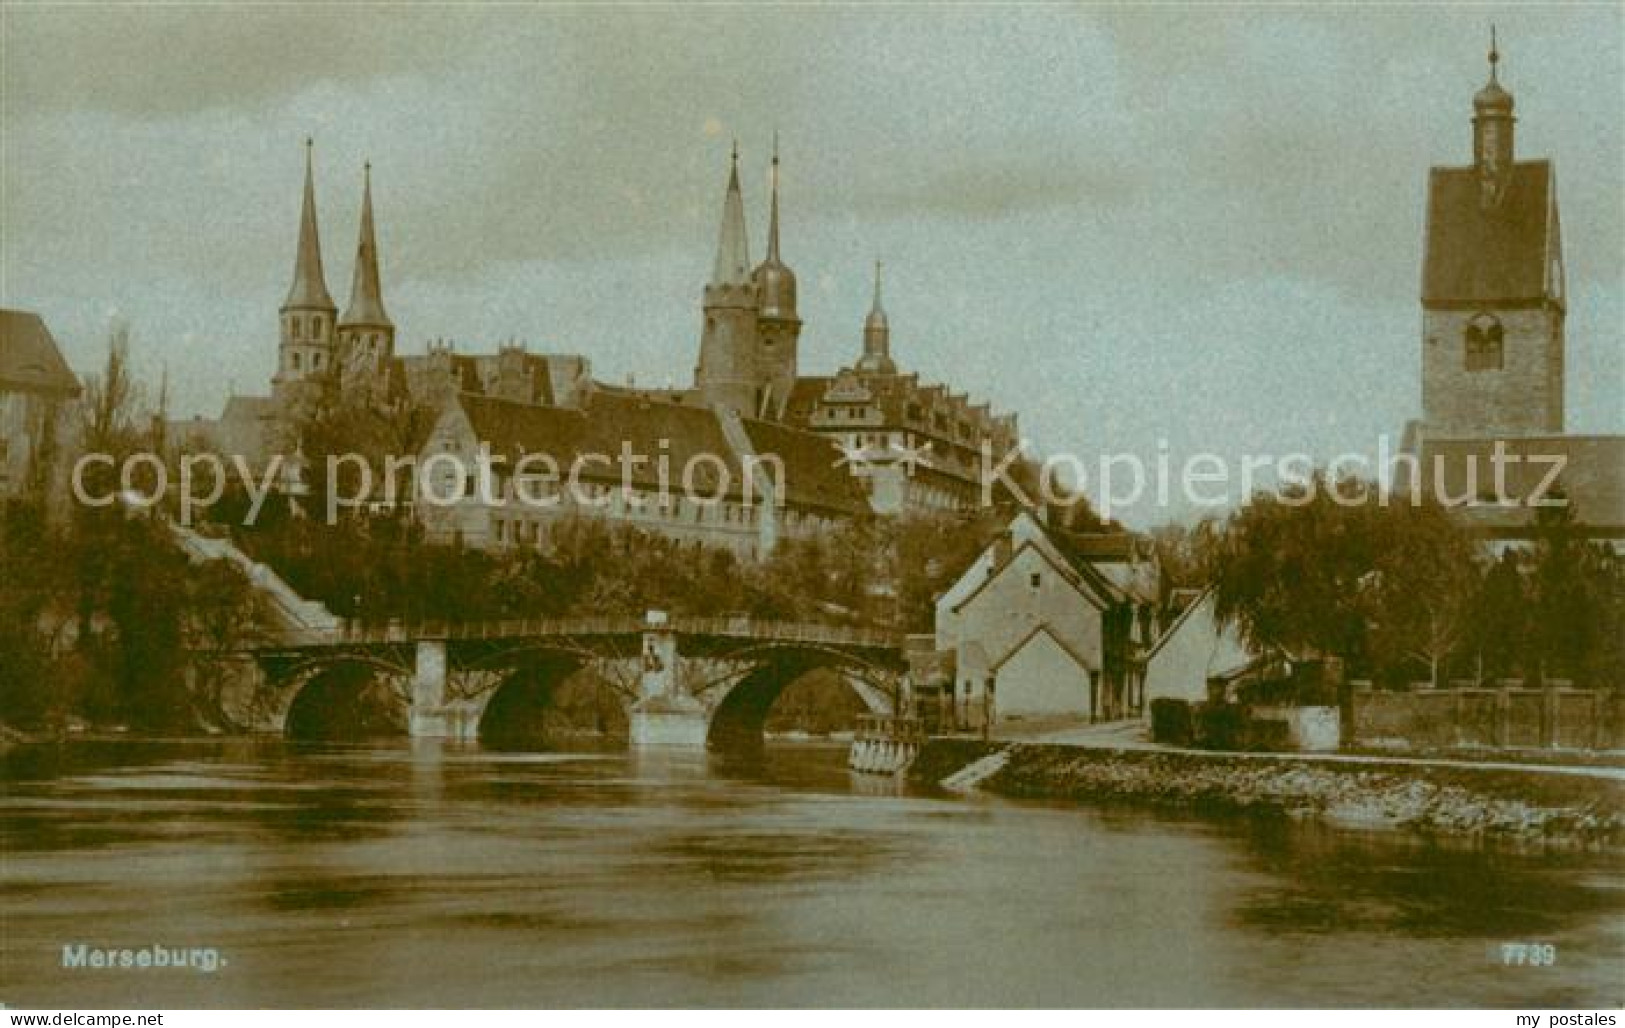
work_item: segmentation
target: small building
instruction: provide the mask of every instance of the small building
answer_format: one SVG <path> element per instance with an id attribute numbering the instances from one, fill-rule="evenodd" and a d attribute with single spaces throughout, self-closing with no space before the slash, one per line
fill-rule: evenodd
<path id="1" fill-rule="evenodd" d="M 1215 612 L 1215 594 L 1210 587 L 1190 601 L 1155 642 L 1146 657 L 1144 687 L 1146 714 L 1156 699 L 1175 699 L 1195 703 L 1209 699 L 1209 682 L 1227 681 L 1255 664 L 1256 656 L 1246 644 L 1235 626 L 1220 624 Z"/>
<path id="2" fill-rule="evenodd" d="M 952 654 L 954 690 L 945 700 L 953 726 L 975 729 L 991 718 L 1068 717 L 1108 720 L 1129 716 L 1140 711 L 1143 656 L 1154 636 L 1158 573 L 1153 550 L 1145 540 L 1128 533 L 1073 534 L 1052 529 L 1031 512 L 1020 512 L 937 601 L 936 624 L 938 649 Z"/>
<path id="3" fill-rule="evenodd" d="M 52 334 L 37 313 L 0 309 L 0 502 L 25 498 L 51 500 L 60 488 L 58 461 L 73 403 L 81 391 L 80 383 L 66 363 Z"/>

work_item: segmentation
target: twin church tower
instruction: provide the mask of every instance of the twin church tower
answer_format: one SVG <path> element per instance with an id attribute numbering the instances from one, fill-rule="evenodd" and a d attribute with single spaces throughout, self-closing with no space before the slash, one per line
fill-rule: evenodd
<path id="1" fill-rule="evenodd" d="M 292 286 L 280 310 L 280 335 L 278 365 L 273 381 L 273 396 L 282 403 L 295 402 L 328 381 L 347 382 L 360 373 L 382 373 L 393 359 L 395 329 L 383 305 L 370 190 L 370 164 L 364 167 L 363 201 L 350 302 L 340 316 L 325 284 L 316 211 L 311 140 L 307 140 L 305 177 L 299 235 Z"/>

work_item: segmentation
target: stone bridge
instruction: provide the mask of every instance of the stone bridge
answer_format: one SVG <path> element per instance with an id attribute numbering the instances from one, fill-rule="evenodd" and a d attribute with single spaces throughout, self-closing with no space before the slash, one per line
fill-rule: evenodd
<path id="1" fill-rule="evenodd" d="M 893 714 L 906 705 L 902 637 L 885 631 L 757 620 L 746 617 L 697 618 L 650 612 L 644 616 L 373 626 L 345 623 L 333 627 L 287 630 L 260 640 L 245 654 L 257 665 L 257 724 L 266 730 L 287 730 L 291 711 L 325 679 L 342 670 L 352 679 L 386 684 L 406 703 L 412 736 L 469 739 L 498 737 L 506 723 L 547 702 L 549 693 L 576 673 L 587 670 L 614 692 L 624 713 L 633 746 L 738 747 L 760 744 L 767 714 L 784 688 L 808 672 L 823 667 L 840 675 L 872 713 Z"/>

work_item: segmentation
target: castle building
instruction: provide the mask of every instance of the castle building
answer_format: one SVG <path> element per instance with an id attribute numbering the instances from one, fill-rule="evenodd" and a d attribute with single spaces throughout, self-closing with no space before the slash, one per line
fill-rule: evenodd
<path id="1" fill-rule="evenodd" d="M 1021 444 L 1015 414 L 994 415 L 987 404 L 972 404 L 964 394 L 951 392 L 945 386 L 922 383 L 916 374 L 900 372 L 890 353 L 890 326 L 881 302 L 880 264 L 876 264 L 873 303 L 864 323 L 862 355 L 856 363 L 830 375 L 798 378 L 785 413 L 788 422 L 828 438 L 846 455 L 854 474 L 865 481 L 873 510 L 886 515 L 921 511 L 959 511 L 972 509 L 981 503 L 983 465 L 996 465 Z"/>
<path id="2" fill-rule="evenodd" d="M 1550 159 L 1519 159 L 1515 147 L 1514 97 L 1499 81 L 1500 53 L 1491 41 L 1489 80 L 1473 99 L 1472 164 L 1430 169 L 1421 282 L 1422 334 L 1422 418 L 1407 426 L 1404 451 L 1418 460 L 1413 468 L 1396 467 L 1396 489 L 1429 491 L 1489 539 L 1510 542 L 1530 537 L 1541 498 L 1570 503 L 1581 534 L 1625 543 L 1625 436 L 1577 436 L 1564 433 L 1566 295 L 1555 169 Z"/>
<path id="3" fill-rule="evenodd" d="M 279 313 L 278 361 L 269 396 L 232 396 L 219 419 L 175 423 L 171 438 L 262 463 L 273 454 L 297 455 L 299 421 L 321 405 L 337 402 L 425 407 L 435 418 L 421 456 L 546 453 L 568 467 L 585 454 L 616 457 L 622 445 L 665 446 L 660 456 L 710 454 L 736 472 L 759 460 L 783 470 L 766 495 L 726 490 L 712 504 L 689 504 L 680 497 L 650 499 L 648 483 L 621 478 L 595 461 L 585 479 L 605 502 L 574 502 L 516 510 L 513 480 L 503 480 L 509 496 L 469 490 L 452 503 L 418 510 L 432 537 L 491 547 L 542 545 L 559 517 L 607 517 L 698 544 L 726 547 L 743 556 L 763 555 L 781 538 L 818 533 L 854 517 L 972 509 L 981 502 L 980 474 L 985 450 L 995 464 L 1019 444 L 1015 419 L 900 370 L 891 353 L 890 324 L 881 304 L 879 266 L 857 361 L 830 376 L 803 376 L 798 368 L 801 331 L 796 275 L 782 256 L 779 145 L 773 144 L 765 257 L 752 265 L 736 145 L 730 158 L 715 260 L 701 294 L 702 322 L 692 387 L 683 390 L 639 390 L 595 381 L 586 357 L 532 352 L 512 341 L 485 353 L 464 353 L 446 340 L 431 341 L 423 354 L 398 354 L 397 329 L 385 306 L 369 163 L 364 169 L 360 221 L 349 302 L 340 314 L 326 286 L 319 232 L 313 147 L 308 143 L 292 283 Z"/>
<path id="4" fill-rule="evenodd" d="M 772 161 L 766 258 L 751 271 L 736 147 L 731 157 L 713 273 L 703 290 L 701 342 L 692 390 L 660 394 L 675 401 L 722 407 L 749 418 L 777 421 L 824 437 L 839 454 L 839 461 L 865 485 L 872 511 L 883 514 L 967 510 L 982 502 L 981 475 L 985 463 L 997 464 L 1021 442 L 1015 415 L 997 415 L 944 386 L 922 383 L 917 375 L 901 372 L 891 353 L 890 325 L 881 301 L 880 265 L 876 264 L 873 303 L 864 322 L 859 360 L 830 376 L 801 376 L 797 359 L 802 325 L 797 308 L 797 281 L 781 254 L 779 158 L 776 140 Z"/>

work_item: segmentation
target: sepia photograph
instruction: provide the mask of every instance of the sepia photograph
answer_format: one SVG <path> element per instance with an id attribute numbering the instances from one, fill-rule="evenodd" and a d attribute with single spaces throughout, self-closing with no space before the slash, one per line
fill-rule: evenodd
<path id="1" fill-rule="evenodd" d="M 0 2 L 0 1014 L 13 1026 L 275 1025 L 275 1010 L 427 1026 L 459 1011 L 599 1027 L 625 1010 L 758 1020 L 746 1011 L 849 1011 L 863 1025 L 978 1011 L 1144 1011 L 1152 1024 L 1354 1018 L 1518 1028 L 1618 1028 L 1625 1013 L 1625 3 L 984 3 Z"/>

